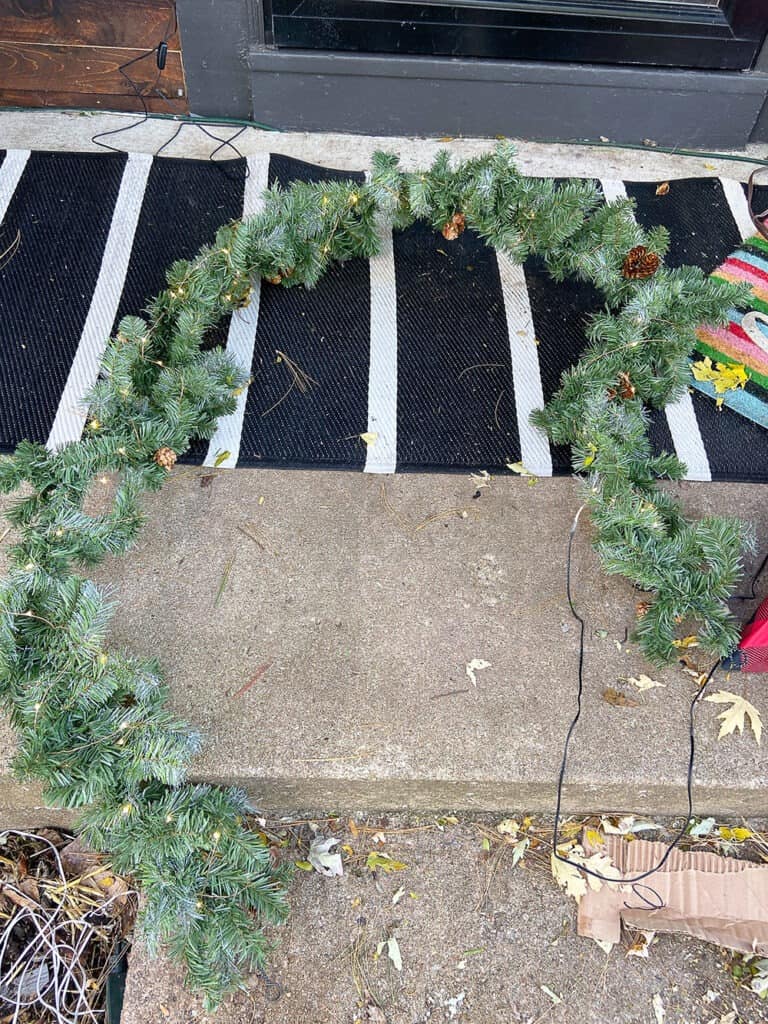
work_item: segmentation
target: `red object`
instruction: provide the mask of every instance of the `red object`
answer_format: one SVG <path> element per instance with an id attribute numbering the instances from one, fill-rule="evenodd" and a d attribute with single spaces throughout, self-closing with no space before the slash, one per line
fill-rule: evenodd
<path id="1" fill-rule="evenodd" d="M 728 658 L 724 660 L 721 667 L 729 671 L 733 670 L 759 673 L 768 671 L 768 597 L 759 606 L 752 620 L 743 628 L 741 640 L 735 652 Z"/>

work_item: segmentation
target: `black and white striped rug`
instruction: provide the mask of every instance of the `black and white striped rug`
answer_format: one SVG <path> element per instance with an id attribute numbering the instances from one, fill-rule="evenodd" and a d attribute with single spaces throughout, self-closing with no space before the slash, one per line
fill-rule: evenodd
<path id="1" fill-rule="evenodd" d="M 519 267 L 488 249 L 469 230 L 452 243 L 420 224 L 402 233 L 385 232 L 380 256 L 335 266 L 313 291 L 261 285 L 250 306 L 219 327 L 214 338 L 252 368 L 254 383 L 211 442 L 195 447 L 192 460 L 210 465 L 344 467 L 382 473 L 413 469 L 501 471 L 507 463 L 520 461 L 538 475 L 570 472 L 569 456 L 529 426 L 529 413 L 555 392 L 562 371 L 575 361 L 584 345 L 585 317 L 601 306 L 600 294 L 582 283 L 554 284 L 536 258 Z M 0 253 L 19 235 L 19 248 L 0 272 L 0 451 L 10 451 L 23 437 L 56 446 L 79 437 L 86 417 L 79 398 L 96 377 L 105 341 L 122 315 L 136 313 L 164 286 L 164 270 L 174 259 L 192 257 L 223 222 L 256 212 L 267 182 L 364 176 L 324 169 L 274 154 L 220 163 L 129 155 L 11 151 L 3 152 L 0 167 Z M 743 186 L 727 179 L 674 180 L 667 196 L 656 196 L 656 183 L 601 182 L 606 197 L 627 193 L 637 201 L 637 217 L 644 226 L 665 223 L 673 234 L 669 264 L 692 263 L 711 271 L 752 232 Z M 768 481 L 768 432 L 728 408 L 718 411 L 711 399 L 696 392 L 653 417 L 652 438 L 658 449 L 675 450 L 688 465 L 690 479 Z M 305 389 L 292 387 L 289 359 L 311 379 Z M 768 191 L 756 201 L 768 207 Z"/>

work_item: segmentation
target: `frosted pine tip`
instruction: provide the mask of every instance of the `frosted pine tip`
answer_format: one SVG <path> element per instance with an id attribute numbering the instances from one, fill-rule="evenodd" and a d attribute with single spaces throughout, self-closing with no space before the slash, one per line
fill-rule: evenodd
<path id="1" fill-rule="evenodd" d="M 221 833 L 217 830 L 212 833 L 212 837 L 214 841 L 214 842 L 218 842 L 221 838 Z"/>
<path id="2" fill-rule="evenodd" d="M 41 710 L 41 703 L 38 702 L 34 704 L 34 708 L 35 712 L 37 712 Z"/>
<path id="3" fill-rule="evenodd" d="M 107 653 L 103 653 L 99 655 L 98 661 L 101 666 L 106 665 L 109 659 Z"/>
<path id="4" fill-rule="evenodd" d="M 64 533 L 64 531 L 62 528 L 58 528 L 55 532 L 55 536 L 58 537 L 62 537 Z"/>
<path id="5" fill-rule="evenodd" d="M 165 821 L 166 823 L 170 823 L 173 821 L 173 817 L 170 813 L 165 816 Z"/>
<path id="6" fill-rule="evenodd" d="M 28 571 L 33 571 L 36 567 L 34 563 L 32 562 L 28 562 L 25 566 L 25 570 Z M 31 614 L 31 611 L 30 613 L 27 614 Z"/>
<path id="7" fill-rule="evenodd" d="M 127 454 L 127 449 L 122 446 L 117 449 L 117 453 L 122 456 L 128 455 Z"/>
<path id="8" fill-rule="evenodd" d="M 358 203 L 359 199 L 359 195 L 356 193 L 352 193 L 349 198 L 350 203 L 351 205 L 355 205 Z"/>
<path id="9" fill-rule="evenodd" d="M 102 475 L 99 479 L 99 483 L 103 484 L 104 485 L 109 483 L 109 478 L 106 476 Z"/>
<path id="10" fill-rule="evenodd" d="M 130 815 L 133 810 L 133 806 L 129 803 L 125 803 L 121 808 L 121 814 L 125 816 Z"/>
<path id="11" fill-rule="evenodd" d="M 119 725 L 119 729 L 122 730 L 120 731 L 125 730 L 129 727 L 127 722 L 126 721 L 122 721 Z"/>
<path id="12" fill-rule="evenodd" d="M 89 429 L 96 431 L 100 429 L 101 425 L 100 421 L 94 417 L 89 423 Z"/>

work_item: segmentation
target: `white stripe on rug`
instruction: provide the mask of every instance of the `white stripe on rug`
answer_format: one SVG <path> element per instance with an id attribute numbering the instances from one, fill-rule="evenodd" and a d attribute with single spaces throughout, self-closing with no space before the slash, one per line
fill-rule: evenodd
<path id="1" fill-rule="evenodd" d="M 8 208 L 22 175 L 30 154 L 30 150 L 8 150 L 0 170 L 0 223 L 2 223 Z"/>
<path id="2" fill-rule="evenodd" d="M 515 404 L 522 463 L 527 470 L 539 476 L 552 476 L 551 452 L 546 434 L 531 424 L 530 415 L 534 410 L 544 408 L 544 399 L 539 360 L 532 314 L 524 272 L 522 265 L 514 263 L 508 255 L 497 251 L 496 256 L 505 310 L 512 368 Z"/>
<path id="3" fill-rule="evenodd" d="M 746 196 L 742 184 L 735 180 L 721 177 L 720 182 L 734 220 L 743 240 L 757 234 L 757 230 L 751 220 Z"/>
<path id="4" fill-rule="evenodd" d="M 151 154 L 128 154 L 102 258 L 101 266 L 80 340 L 59 404 L 47 444 L 48 450 L 55 451 L 68 443 L 80 440 L 87 413 L 83 400 L 97 380 L 102 358 L 110 336 L 125 281 L 134 239 L 152 161 Z"/>
<path id="5" fill-rule="evenodd" d="M 243 309 L 234 311 L 231 317 L 226 346 L 226 351 L 245 372 L 250 373 L 259 318 L 261 280 L 257 278 L 253 283 L 249 305 Z M 203 465 L 209 467 L 234 468 L 238 461 L 248 393 L 245 387 L 237 398 L 237 406 L 231 414 L 219 418 L 216 430 L 209 443 L 208 451 Z M 263 194 L 268 187 L 269 153 L 260 153 L 247 157 L 248 174 L 244 183 L 243 214 L 244 219 L 254 216 L 263 210 Z"/>
<path id="6" fill-rule="evenodd" d="M 369 260 L 370 292 L 370 341 L 367 432 L 375 437 L 367 447 L 364 473 L 395 473 L 397 457 L 398 348 L 396 283 L 392 228 L 382 221 L 379 225 L 380 252 Z"/>
<path id="7" fill-rule="evenodd" d="M 690 393 L 686 391 L 681 397 L 666 406 L 664 411 L 677 456 L 686 466 L 685 479 L 697 481 L 711 481 L 711 472 L 706 451 L 699 427 Z M 623 181 L 607 179 L 600 182 L 607 201 L 611 201 L 617 198 L 626 198 L 627 194 Z"/>

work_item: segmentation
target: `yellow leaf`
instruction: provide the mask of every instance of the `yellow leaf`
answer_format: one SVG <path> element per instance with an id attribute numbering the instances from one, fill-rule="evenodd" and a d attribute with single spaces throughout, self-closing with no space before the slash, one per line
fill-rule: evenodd
<path id="1" fill-rule="evenodd" d="M 522 461 L 514 463 L 507 463 L 506 468 L 519 475 L 526 477 L 534 477 L 535 475 L 528 470 L 524 465 Z"/>
<path id="2" fill-rule="evenodd" d="M 735 827 L 731 829 L 731 838 L 739 842 L 747 841 L 745 840 L 752 838 L 753 834 L 749 829 L 742 827 Z"/>
<path id="3" fill-rule="evenodd" d="M 691 369 L 695 380 L 712 383 L 716 393 L 720 394 L 740 388 L 744 388 L 749 379 L 744 365 L 733 363 L 713 363 L 710 357 L 706 356 L 701 360 L 692 363 Z"/>
<path id="4" fill-rule="evenodd" d="M 489 852 L 491 847 L 490 845 L 490 841 L 487 836 L 482 838 L 482 850 L 485 852 Z"/>
<path id="5" fill-rule="evenodd" d="M 722 722 L 718 739 L 735 732 L 736 728 L 743 734 L 745 722 L 745 715 L 749 720 L 749 724 L 755 736 L 757 743 L 761 744 L 762 724 L 758 709 L 743 697 L 727 691 L 721 690 L 703 699 L 709 702 L 732 705 L 717 716 Z"/>
<path id="6" fill-rule="evenodd" d="M 295 866 L 301 870 L 309 872 L 313 871 L 312 865 L 308 861 L 300 860 L 295 862 Z"/>
<path id="7" fill-rule="evenodd" d="M 721 838 L 726 841 L 732 839 L 732 831 L 729 827 L 725 826 L 721 826 L 718 831 Z"/>
<path id="8" fill-rule="evenodd" d="M 407 868 L 406 864 L 393 859 L 386 854 L 376 851 L 372 851 L 367 855 L 366 866 L 370 871 L 381 870 L 387 873 L 403 870 Z"/>
<path id="9" fill-rule="evenodd" d="M 368 446 L 371 447 L 375 445 L 377 441 L 378 437 L 378 432 L 364 432 L 359 435 L 360 439 Z"/>
<path id="10" fill-rule="evenodd" d="M 228 451 L 221 451 L 216 457 L 214 464 L 214 468 L 217 468 L 221 466 L 223 462 L 230 458 L 231 453 Z"/>
<path id="11" fill-rule="evenodd" d="M 690 635 L 681 639 L 673 640 L 673 645 L 679 649 L 683 649 L 683 650 L 699 646 L 698 636 L 694 635 Z"/>
<path id="12" fill-rule="evenodd" d="M 703 163 L 705 164 L 703 165 L 706 170 L 714 170 L 716 169 L 715 165 L 707 163 Z"/>
<path id="13" fill-rule="evenodd" d="M 585 840 L 590 847 L 595 847 L 604 845 L 605 840 L 603 835 L 598 830 L 589 828 L 585 830 Z"/>

